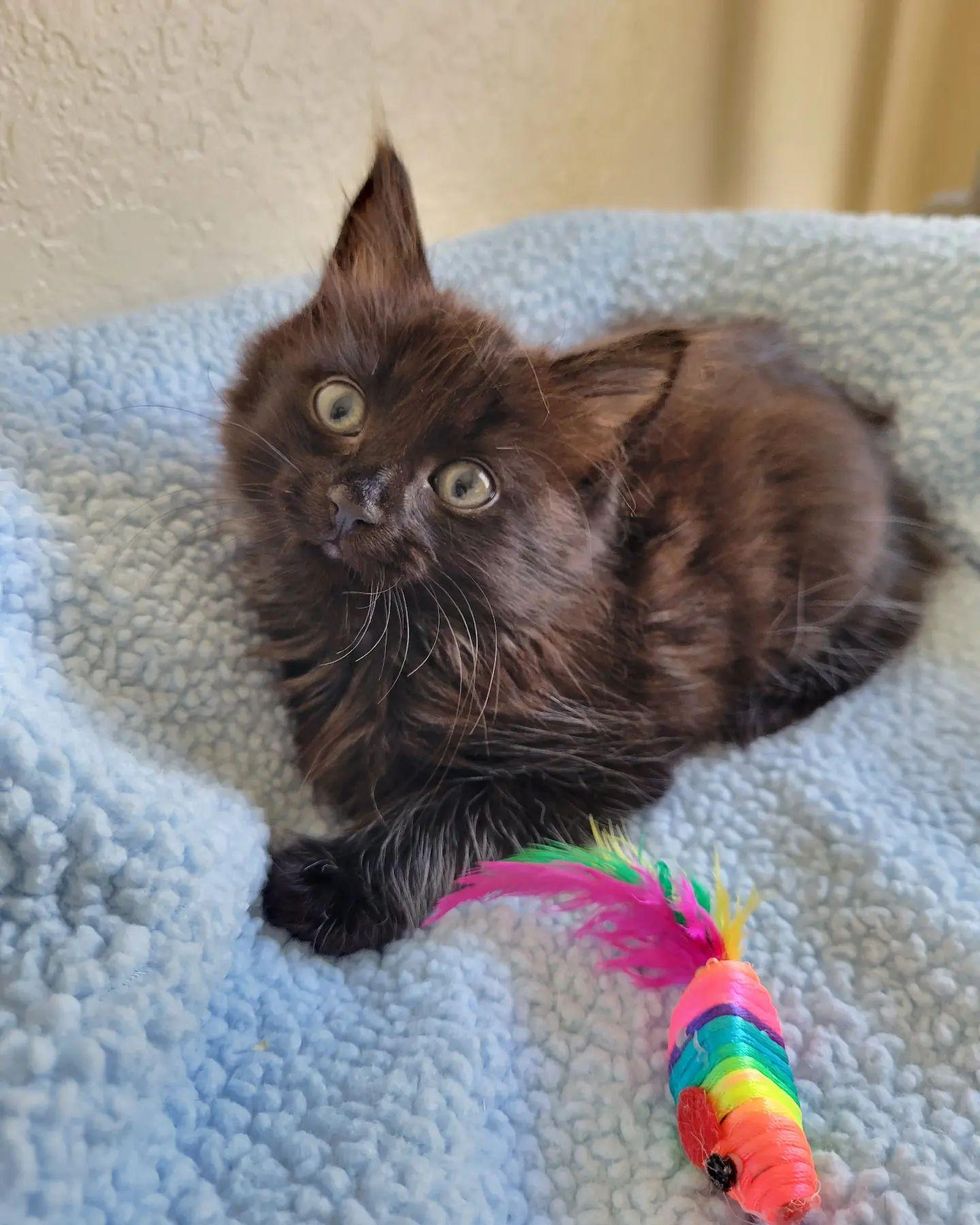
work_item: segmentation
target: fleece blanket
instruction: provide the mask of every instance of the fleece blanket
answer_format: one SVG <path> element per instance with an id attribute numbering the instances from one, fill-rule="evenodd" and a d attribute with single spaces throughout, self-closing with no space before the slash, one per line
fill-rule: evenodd
<path id="1" fill-rule="evenodd" d="M 263 925 L 255 907 L 270 828 L 315 823 L 269 672 L 247 654 L 256 634 L 232 578 L 228 504 L 215 494 L 217 388 L 245 334 L 295 303 L 304 287 L 294 280 L 88 326 L 0 339 L 0 1221 L 84 1225 L 326 1222 L 479 1225 L 731 1222 L 734 1210 L 681 1155 L 662 1065 L 670 997 L 594 972 L 594 952 L 529 902 L 472 906 L 384 951 L 325 961 Z M 826 1203 L 815 1222 L 968 1225 L 980 1223 L 980 865 L 978 861 L 980 682 L 980 224 L 966 221 L 742 215 L 585 214 L 533 219 L 437 249 L 438 278 L 504 313 L 528 339 L 564 343 L 654 309 L 691 316 L 765 314 L 783 319 L 825 371 L 899 405 L 899 457 L 939 507 L 952 555 L 917 643 L 871 682 L 799 725 L 742 751 L 716 750 L 686 764 L 666 801 L 636 820 L 646 844 L 696 874 L 707 871 L 717 846 L 734 884 L 765 893 L 747 947 L 782 1012 Z"/>

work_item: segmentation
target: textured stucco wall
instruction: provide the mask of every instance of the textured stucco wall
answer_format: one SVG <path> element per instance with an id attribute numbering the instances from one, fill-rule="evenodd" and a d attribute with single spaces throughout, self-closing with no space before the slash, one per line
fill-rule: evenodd
<path id="1" fill-rule="evenodd" d="M 690 206 L 711 197 L 712 121 L 722 44 L 716 0 L 260 0 L 0 0 L 0 328 L 77 318 L 313 265 L 332 236 L 343 198 L 363 172 L 378 101 L 412 169 L 429 238 L 463 231 L 534 210 L 601 203 Z"/>
<path id="2" fill-rule="evenodd" d="M 334 234 L 345 190 L 354 190 L 367 163 L 371 133 L 380 106 L 411 167 L 430 240 L 527 213 L 576 205 L 919 209 L 934 191 L 967 186 L 977 147 L 977 42 L 980 0 L 0 0 L 0 329 L 75 319 L 315 265 Z"/>

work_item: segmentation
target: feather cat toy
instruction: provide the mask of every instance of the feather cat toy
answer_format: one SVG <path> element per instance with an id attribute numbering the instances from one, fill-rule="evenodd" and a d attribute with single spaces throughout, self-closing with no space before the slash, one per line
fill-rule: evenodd
<path id="1" fill-rule="evenodd" d="M 563 896 L 559 909 L 594 908 L 594 912 L 574 934 L 598 938 L 616 951 L 598 967 L 626 972 L 641 988 L 685 987 L 671 1016 L 668 1033 L 668 1074 L 681 1143 L 688 1158 L 741 1207 L 771 1225 L 796 1223 L 819 1204 L 819 1185 L 802 1123 L 800 1104 L 774 1004 L 751 966 L 739 958 L 745 922 L 760 900 L 754 893 L 744 907 L 732 904 L 717 867 L 714 900 L 700 883 L 672 873 L 663 862 L 654 863 L 629 842 L 595 831 L 597 844 L 589 849 L 558 843 L 533 847 L 505 860 L 484 863 L 460 879 L 457 890 L 443 899 L 427 922 L 434 922 L 462 903 L 497 896 Z"/>

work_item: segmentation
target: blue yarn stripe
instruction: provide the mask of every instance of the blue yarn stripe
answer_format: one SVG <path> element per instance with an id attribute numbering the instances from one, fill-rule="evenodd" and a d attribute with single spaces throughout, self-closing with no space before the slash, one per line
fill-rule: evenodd
<path id="1" fill-rule="evenodd" d="M 671 1052 L 668 1062 L 668 1069 L 673 1067 L 686 1043 L 701 1027 L 718 1017 L 731 1016 L 742 1018 L 766 1035 L 777 1045 L 784 1047 L 783 1037 L 749 1011 L 736 1005 L 721 1004 L 712 1007 L 694 1017 L 686 1027 L 684 1032 L 686 1036 L 683 1041 L 677 1043 Z"/>
<path id="2" fill-rule="evenodd" d="M 794 1101 L 799 1102 L 796 1086 L 784 1047 L 744 1017 L 729 1015 L 714 1018 L 701 1027 L 686 1043 L 669 1074 L 670 1092 L 675 1101 L 685 1087 L 702 1085 L 712 1068 L 725 1059 L 735 1057 L 745 1061 L 745 1066 L 755 1068 L 787 1093 Z"/>

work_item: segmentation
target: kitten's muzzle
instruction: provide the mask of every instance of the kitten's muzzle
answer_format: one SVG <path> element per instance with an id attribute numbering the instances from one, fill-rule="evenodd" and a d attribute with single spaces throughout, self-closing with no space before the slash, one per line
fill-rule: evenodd
<path id="1" fill-rule="evenodd" d="M 374 505 L 353 496 L 347 486 L 340 485 L 331 487 L 327 492 L 327 505 L 330 512 L 330 522 L 323 534 L 324 545 L 336 546 L 353 532 L 378 525 L 382 517 L 380 510 Z"/>

